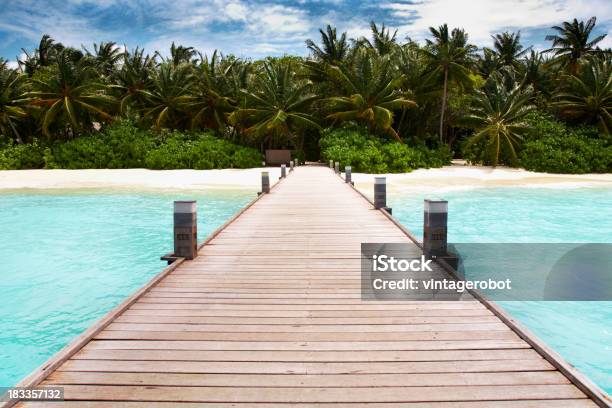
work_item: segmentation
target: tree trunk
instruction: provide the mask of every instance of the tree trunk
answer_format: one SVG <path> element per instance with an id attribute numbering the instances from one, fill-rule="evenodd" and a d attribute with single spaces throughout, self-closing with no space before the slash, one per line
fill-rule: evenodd
<path id="1" fill-rule="evenodd" d="M 444 72 L 444 81 L 443 90 L 442 105 L 441 109 L 439 129 L 440 143 L 443 144 L 444 142 L 444 118 L 446 106 L 447 93 L 448 81 L 448 68 L 446 68 Z"/>

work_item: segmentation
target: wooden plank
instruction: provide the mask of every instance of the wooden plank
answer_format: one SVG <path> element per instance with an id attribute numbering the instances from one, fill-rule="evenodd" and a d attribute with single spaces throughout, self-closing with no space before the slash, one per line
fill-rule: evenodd
<path id="1" fill-rule="evenodd" d="M 152 311 L 148 314 L 124 314 L 116 318 L 115 322 L 128 323 L 199 324 L 221 325 L 236 324 L 259 325 L 367 325 L 410 325 L 464 323 L 498 323 L 497 317 L 492 315 L 478 316 L 437 316 L 415 317 L 299 317 L 251 317 L 229 316 L 218 317 L 202 316 L 183 316 L 175 315 L 165 316 Z"/>
<path id="2" fill-rule="evenodd" d="M 262 332 L 267 333 L 272 332 L 295 333 L 335 333 L 356 332 L 360 333 L 417 332 L 470 331 L 508 331 L 508 327 L 500 322 L 491 323 L 431 324 L 424 325 L 392 324 L 366 325 L 362 324 L 349 325 L 286 325 L 282 324 L 268 325 L 258 325 L 240 324 L 227 325 L 219 324 L 215 325 L 207 324 L 162 324 L 128 323 L 115 322 L 108 325 L 106 330 L 111 331 L 115 330 L 124 331 L 167 331 L 218 332 Z"/>
<path id="3" fill-rule="evenodd" d="M 104 330 L 96 336 L 96 339 L 129 339 L 152 340 L 207 340 L 230 341 L 363 341 L 397 341 L 420 340 L 465 340 L 476 339 L 480 340 L 505 339 L 517 339 L 516 334 L 510 331 L 461 331 L 437 332 L 433 331 L 425 332 L 383 332 L 379 333 L 359 332 L 301 333 L 291 332 L 261 332 L 257 333 L 243 332 L 216 332 L 194 331 L 146 331 Z"/>
<path id="4" fill-rule="evenodd" d="M 524 349 L 529 347 L 524 341 L 518 339 L 514 340 L 465 340 L 443 341 L 439 340 L 429 341 L 360 341 L 345 342 L 337 341 L 294 342 L 288 341 L 233 341 L 229 342 L 223 341 L 204 341 L 192 340 L 188 341 L 174 340 L 93 340 L 88 345 L 88 349 L 122 350 L 238 350 L 294 351 L 298 350 L 317 351 L 356 351 L 360 350 L 371 351 L 381 350 L 390 351 L 433 350 L 476 350 L 499 349 Z"/>
<path id="5" fill-rule="evenodd" d="M 132 386 L 78 385 L 64 385 L 64 394 L 66 399 L 74 400 L 165 401 L 202 402 L 268 402 L 291 403 L 384 402 L 464 401 L 522 399 L 552 399 L 585 398 L 584 394 L 572 385 L 461 386 L 443 387 L 379 387 L 374 393 L 371 389 L 358 387 L 346 388 L 307 388 L 285 387 L 281 388 L 253 387 L 241 387 L 238 393 L 234 387 L 188 387 Z"/>
<path id="6" fill-rule="evenodd" d="M 219 309 L 191 308 L 187 309 L 177 308 L 162 308 L 154 306 L 147 309 L 145 305 L 140 305 L 145 307 L 133 307 L 121 316 L 147 316 L 152 315 L 181 317 L 179 316 L 202 317 L 225 317 L 248 318 L 258 317 L 265 318 L 322 318 L 326 319 L 335 318 L 351 319 L 403 317 L 428 317 L 451 316 L 472 317 L 493 316 L 491 312 L 485 309 L 418 309 L 373 311 L 365 310 L 352 310 L 347 318 L 347 312 L 340 310 L 294 310 L 274 309 L 270 310 L 230 309 Z"/>
<path id="7" fill-rule="evenodd" d="M 271 362 L 210 362 L 188 361 L 151 361 L 129 360 L 86 360 L 70 359 L 56 370 L 60 371 L 96 371 L 119 372 L 152 372 L 183 373 L 229 373 L 252 374 L 351 374 L 436 373 L 469 372 L 542 371 L 554 370 L 552 366 L 545 359 L 516 360 L 455 361 L 429 362 L 383 362 L 351 363 L 347 362 L 335 363 Z"/>
<path id="8" fill-rule="evenodd" d="M 487 360 L 519 360 L 536 359 L 541 357 L 531 349 L 455 350 L 417 351 L 390 351 L 372 350 L 358 351 L 283 351 L 279 350 L 267 351 L 248 350 L 244 351 L 214 350 L 126 350 L 90 349 L 86 347 L 76 354 L 72 359 L 97 360 L 132 360 L 155 361 L 229 361 L 256 362 L 260 361 L 271 362 L 385 362 L 401 361 L 405 362 L 428 361 L 464 361 Z"/>
<path id="9" fill-rule="evenodd" d="M 326 376 L 293 374 L 289 375 L 251 374 L 196 374 L 91 372 L 69 372 L 57 371 L 48 378 L 48 384 L 66 384 L 133 385 L 235 387 L 362 387 L 437 386 L 493 385 L 568 384 L 568 380 L 558 372 L 550 371 L 506 372 L 489 373 L 398 374 L 324 375 Z"/>
<path id="10" fill-rule="evenodd" d="M 55 408 L 166 408 L 289 408 L 386 408 L 592 408 L 597 407 L 593 402 L 585 399 L 557 399 L 555 400 L 525 400 L 503 401 L 474 401 L 464 402 L 460 401 L 444 402 L 404 402 L 382 403 L 335 403 L 315 404 L 309 403 L 305 404 L 295 403 L 290 404 L 282 403 L 233 403 L 210 403 L 163 402 L 107 401 L 74 401 L 54 402 L 50 405 Z M 19 404 L 19 407 L 35 408 L 48 407 L 50 403 L 34 402 Z"/>

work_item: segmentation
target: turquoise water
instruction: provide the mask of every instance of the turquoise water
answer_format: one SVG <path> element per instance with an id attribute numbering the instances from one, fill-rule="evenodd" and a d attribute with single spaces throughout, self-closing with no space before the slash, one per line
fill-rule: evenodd
<path id="1" fill-rule="evenodd" d="M 612 188 L 584 188 L 562 189 L 505 187 L 449 192 L 441 196 L 449 201 L 448 242 L 475 243 L 612 243 Z M 499 303 L 533 332 L 606 391 L 612 394 L 612 302 L 579 302 L 508 301 Z M 388 198 L 388 202 L 397 218 L 421 239 L 423 219 L 423 198 L 441 198 L 406 193 Z"/>
<path id="2" fill-rule="evenodd" d="M 255 191 L 217 191 L 210 193 L 196 193 L 158 194 L 134 192 L 118 193 L 83 191 L 76 193 L 0 193 L 0 387 L 13 385 L 59 350 L 78 334 L 140 287 L 167 265 L 158 258 L 172 250 L 173 199 L 196 199 L 198 203 L 198 231 L 200 240 L 227 220 L 255 196 Z"/>

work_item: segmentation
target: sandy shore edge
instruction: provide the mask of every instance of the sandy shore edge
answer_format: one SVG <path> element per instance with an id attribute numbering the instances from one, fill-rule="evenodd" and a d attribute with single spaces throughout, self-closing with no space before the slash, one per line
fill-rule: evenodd
<path id="1" fill-rule="evenodd" d="M 280 177 L 280 168 L 266 168 L 210 170 L 172 170 L 160 171 L 141 169 L 126 169 L 112 170 L 108 169 L 82 170 L 18 170 L 0 171 L 0 190 L 33 189 L 103 189 L 114 188 L 137 189 L 197 190 L 220 189 L 260 189 L 261 171 L 269 171 L 272 183 Z M 409 173 L 375 175 L 371 174 L 353 173 L 353 179 L 357 187 L 368 192 L 376 176 L 383 176 L 387 178 L 388 189 L 395 191 L 415 191 L 432 193 L 477 188 L 512 186 L 557 188 L 592 187 L 612 187 L 612 174 L 598 174 L 572 175 L 537 173 L 519 169 L 454 165 L 436 169 L 420 169 Z"/>
<path id="2" fill-rule="evenodd" d="M 480 166 L 453 165 L 434 169 L 419 169 L 410 173 L 377 175 L 355 174 L 353 179 L 357 187 L 367 192 L 373 189 L 374 176 L 386 176 L 387 189 L 392 191 L 408 193 L 412 192 L 432 194 L 480 188 L 513 187 L 540 188 L 554 188 L 559 189 L 585 187 L 597 187 L 612 188 L 612 174 L 587 174 L 581 175 L 540 173 L 519 169 L 503 167 L 496 168 Z"/>

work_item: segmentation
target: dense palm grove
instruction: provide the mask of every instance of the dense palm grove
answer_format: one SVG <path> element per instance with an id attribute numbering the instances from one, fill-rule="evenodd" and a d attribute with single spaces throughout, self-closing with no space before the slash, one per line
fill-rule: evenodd
<path id="1" fill-rule="evenodd" d="M 107 137 L 113 150 L 159 149 L 146 163 L 134 159 L 139 152 L 123 152 L 122 158 L 99 158 L 93 166 L 110 167 L 148 166 L 153 168 L 242 166 L 229 160 L 197 162 L 198 151 L 178 164 L 160 163 L 182 150 L 182 141 L 192 146 L 205 143 L 208 150 L 251 158 L 242 164 L 260 162 L 260 155 L 242 149 L 292 148 L 298 156 L 309 159 L 332 158 L 366 171 L 404 171 L 414 167 L 446 164 L 451 153 L 475 163 L 521 165 L 534 170 L 579 172 L 610 171 L 612 152 L 610 141 L 612 97 L 611 51 L 598 48 L 603 37 L 591 35 L 596 21 L 594 17 L 586 22 L 574 20 L 552 28 L 549 50 L 538 52 L 521 44 L 520 32 L 494 34 L 491 48 L 477 49 L 464 30 L 444 25 L 430 29 L 430 38 L 423 44 L 397 38 L 397 31 L 371 23 L 371 38 L 350 39 L 330 26 L 320 32 L 321 40 L 307 40 L 308 58 L 289 56 L 252 61 L 216 53 L 207 56 L 190 47 L 173 44 L 168 57 L 138 49 L 127 51 L 111 42 L 95 44 L 92 49 L 67 47 L 44 35 L 38 47 L 19 61 L 19 69 L 11 69 L 0 60 L 0 130 L 6 167 L 53 166 L 36 160 L 10 164 L 10 155 L 33 150 L 22 146 L 35 146 L 40 156 L 80 154 L 101 145 L 93 140 Z M 78 157 L 54 161 L 56 167 L 79 167 Z M 145 147 L 115 139 L 144 140 Z"/>

